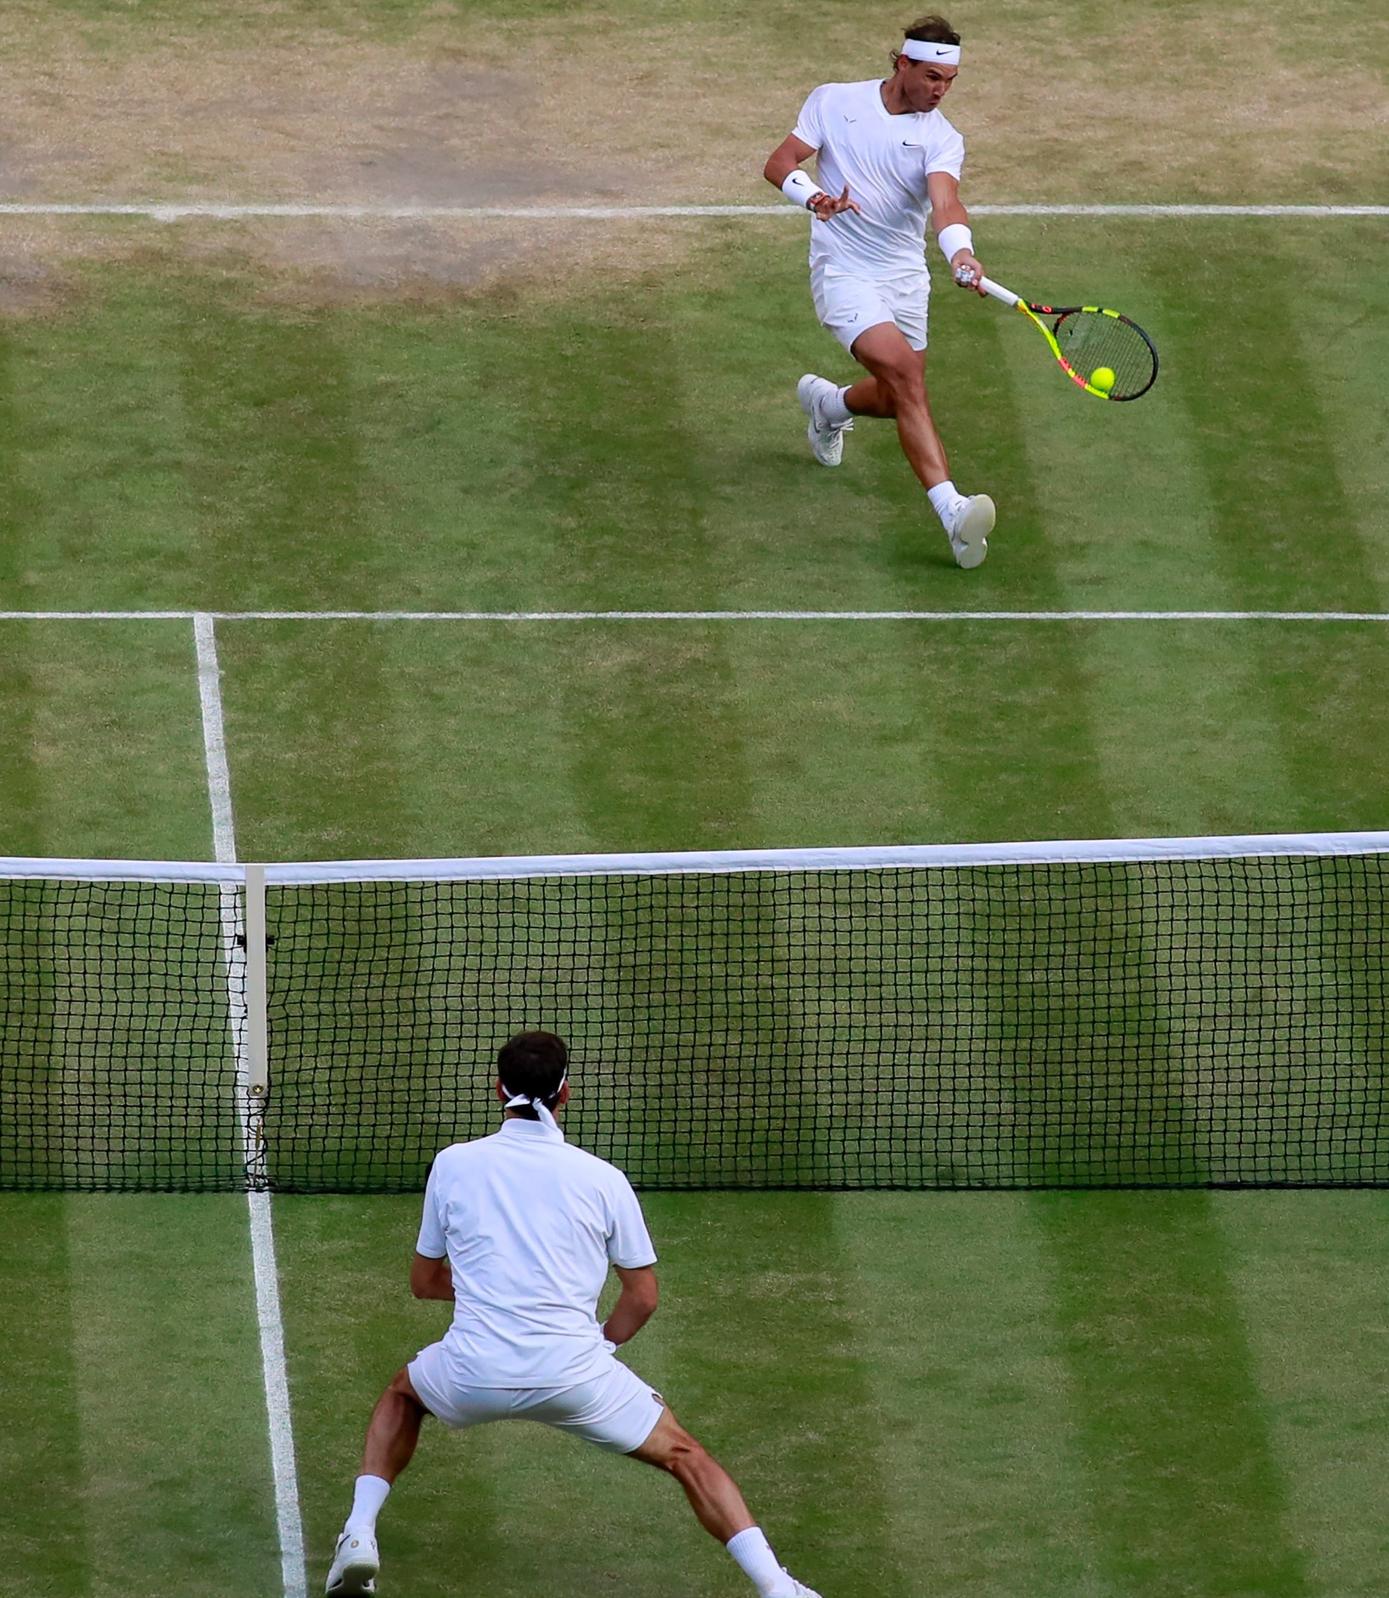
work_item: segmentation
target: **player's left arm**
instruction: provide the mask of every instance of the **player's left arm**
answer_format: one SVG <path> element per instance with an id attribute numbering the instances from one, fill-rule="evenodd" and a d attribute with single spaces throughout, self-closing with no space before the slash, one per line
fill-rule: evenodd
<path id="1" fill-rule="evenodd" d="M 952 173 L 932 170 L 927 176 L 927 192 L 931 210 L 931 222 L 944 251 L 948 249 L 950 239 L 941 237 L 946 229 L 955 227 L 969 228 L 969 215 L 959 196 L 959 181 Z M 985 274 L 983 267 L 973 252 L 972 244 L 960 243 L 949 255 L 952 277 L 962 286 L 974 288 L 982 296 L 985 292 L 980 285 Z"/>
<path id="2" fill-rule="evenodd" d="M 450 1262 L 447 1257 L 435 1258 L 416 1252 L 413 1257 L 410 1272 L 410 1287 L 412 1295 L 419 1299 L 434 1299 L 452 1302 L 455 1296 Z"/>

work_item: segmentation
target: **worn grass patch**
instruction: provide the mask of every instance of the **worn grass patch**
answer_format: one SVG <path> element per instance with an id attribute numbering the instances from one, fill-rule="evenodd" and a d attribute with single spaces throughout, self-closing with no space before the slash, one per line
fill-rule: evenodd
<path id="1" fill-rule="evenodd" d="M 792 124 L 803 96 L 826 71 L 851 79 L 884 71 L 904 15 L 880 0 L 816 17 L 817 52 L 787 51 L 802 14 L 784 0 L 735 16 L 714 0 L 641 6 L 630 0 L 550 16 L 548 7 L 350 2 L 221 9 L 196 3 L 105 6 L 70 1 L 8 8 L 0 27 L 0 90 L 6 120 L 0 182 L 8 197 L 46 201 L 97 197 L 456 205 L 767 200 L 760 165 Z M 1316 57 L 1298 55 L 1305 19 L 1291 3 L 1100 6 L 1075 0 L 1039 7 L 1008 1 L 951 9 L 967 40 L 966 67 L 946 108 L 970 141 L 967 196 L 976 203 L 1036 200 L 1364 200 L 1389 118 L 1383 47 L 1364 8 L 1342 0 L 1321 7 Z M 463 242 L 404 222 L 391 239 L 335 224 L 265 230 L 251 241 L 267 267 L 303 265 L 353 291 L 364 277 L 486 277 L 496 264 L 497 243 Z M 664 246 L 643 233 L 623 241 L 628 258 L 668 261 Z M 549 247 L 564 258 L 587 248 L 578 229 Z"/>

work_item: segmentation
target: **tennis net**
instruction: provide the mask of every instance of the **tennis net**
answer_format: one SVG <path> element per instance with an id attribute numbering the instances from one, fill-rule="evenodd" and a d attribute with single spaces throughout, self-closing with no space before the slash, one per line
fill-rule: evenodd
<path id="1" fill-rule="evenodd" d="M 1389 1184 L 1385 1050 L 1388 833 L 1213 839 L 254 867 L 0 861 L 0 1187 L 393 1192 L 418 1189 L 438 1147 L 494 1130 L 493 1057 L 512 1031 L 543 1026 L 567 1037 L 575 1065 L 566 1132 L 649 1188 L 958 1189 Z"/>

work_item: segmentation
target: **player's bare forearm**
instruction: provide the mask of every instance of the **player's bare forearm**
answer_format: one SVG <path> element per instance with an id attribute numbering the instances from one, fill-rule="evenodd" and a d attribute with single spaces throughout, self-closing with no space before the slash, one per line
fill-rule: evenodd
<path id="1" fill-rule="evenodd" d="M 451 1268 L 447 1258 L 434 1259 L 416 1253 L 412 1261 L 410 1276 L 410 1287 L 412 1295 L 417 1298 L 453 1302 L 455 1297 Z"/>
<path id="2" fill-rule="evenodd" d="M 955 283 L 983 294 L 981 285 L 984 275 L 982 264 L 974 254 L 970 239 L 968 211 L 959 197 L 958 180 L 950 173 L 934 172 L 928 175 L 927 190 L 931 208 L 931 223 L 949 260 Z M 963 229 L 963 236 L 956 234 L 949 243 L 942 236 L 949 229 Z"/>
<path id="3" fill-rule="evenodd" d="M 659 1295 L 655 1272 L 649 1267 L 635 1269 L 618 1268 L 617 1273 L 622 1283 L 622 1290 L 614 1307 L 603 1327 L 603 1334 L 611 1342 L 620 1345 L 629 1341 L 645 1326 L 657 1308 Z"/>
<path id="4" fill-rule="evenodd" d="M 791 134 L 772 152 L 764 166 L 763 174 L 766 180 L 779 190 L 791 173 L 815 153 L 813 148 Z"/>

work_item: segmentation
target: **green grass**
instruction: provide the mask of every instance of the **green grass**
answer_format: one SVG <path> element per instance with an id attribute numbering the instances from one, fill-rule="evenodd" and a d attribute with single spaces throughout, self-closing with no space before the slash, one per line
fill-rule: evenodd
<path id="1" fill-rule="evenodd" d="M 1386 480 L 1371 397 L 1383 357 L 1379 224 L 1341 222 L 1314 297 L 1304 291 L 1315 224 L 1204 219 L 1190 224 L 994 221 L 990 268 L 1022 289 L 1082 298 L 1096 289 L 1076 263 L 1103 257 L 1105 295 L 1150 326 L 1167 363 L 1156 391 L 1135 406 L 1105 407 L 1066 386 L 1034 332 L 999 307 L 941 288 L 933 301 L 933 394 L 959 482 L 993 492 L 1002 514 L 991 561 L 970 579 L 956 572 L 887 425 L 859 424 L 840 472 L 811 474 L 791 389 L 807 367 L 846 377 L 852 365 L 814 323 L 805 291 L 800 226 L 772 220 L 688 227 L 684 270 L 533 299 L 463 300 L 451 307 L 279 309 L 261 300 L 252 275 L 194 275 L 155 254 L 145 268 L 106 268 L 67 314 L 8 327 L 1 370 L 12 538 L 0 595 L 31 606 L 558 608 L 652 607 L 1376 609 L 1389 574 L 1389 537 L 1376 511 Z M 1336 559 L 1325 558 L 1328 523 L 1337 527 Z"/>
<path id="2" fill-rule="evenodd" d="M 946 292 L 933 305 L 932 389 L 962 483 L 994 492 L 1002 517 L 989 564 L 958 574 L 886 428 L 859 425 L 840 473 L 814 471 L 791 392 L 801 370 L 850 371 L 810 316 L 794 222 L 681 225 L 678 268 L 431 305 L 286 306 L 234 260 L 195 267 L 172 244 L 84 277 L 64 310 L 0 326 L 0 600 L 4 608 L 439 608 L 1386 609 L 1382 227 L 1322 223 L 997 221 L 989 223 L 991 271 L 1027 292 L 1106 296 L 1153 330 L 1165 367 L 1152 397 L 1116 411 L 1071 392 L 1018 318 Z M 1389 1453 L 1381 1364 L 1385 1197 L 1381 1194 L 649 1195 L 667 1302 L 631 1359 L 738 1474 L 784 1556 L 826 1595 L 1372 1598 L 1388 1555 L 1380 1499 Z M 260 859 L 755 846 L 1379 827 L 1388 777 L 1382 625 L 959 622 L 945 624 L 419 625 L 223 623 L 219 631 L 240 853 Z M 8 1354 L 0 1465 L 10 1538 L 0 1593 L 75 1598 L 281 1590 L 244 1200 L 23 1194 L 0 1199 L 0 1321 Z M 0 622 L 0 849 L 17 854 L 207 857 L 211 846 L 189 625 Z M 740 1582 L 662 1478 L 524 1427 L 430 1436 L 384 1515 L 385 1593 L 577 1597 L 604 1590 L 732 1598 Z M 294 1196 L 275 1200 L 299 1475 L 315 1586 L 345 1507 L 362 1426 L 379 1387 L 442 1323 L 404 1292 L 417 1200 Z M 1353 975 L 1369 919 L 1348 925 L 1332 966 Z M 108 38 L 111 8 L 69 5 L 64 14 Z M 162 5 L 143 21 L 201 23 L 208 11 Z M 370 9 L 382 29 L 413 23 L 404 7 Z M 361 14 L 343 5 L 304 15 L 334 27 Z"/>

